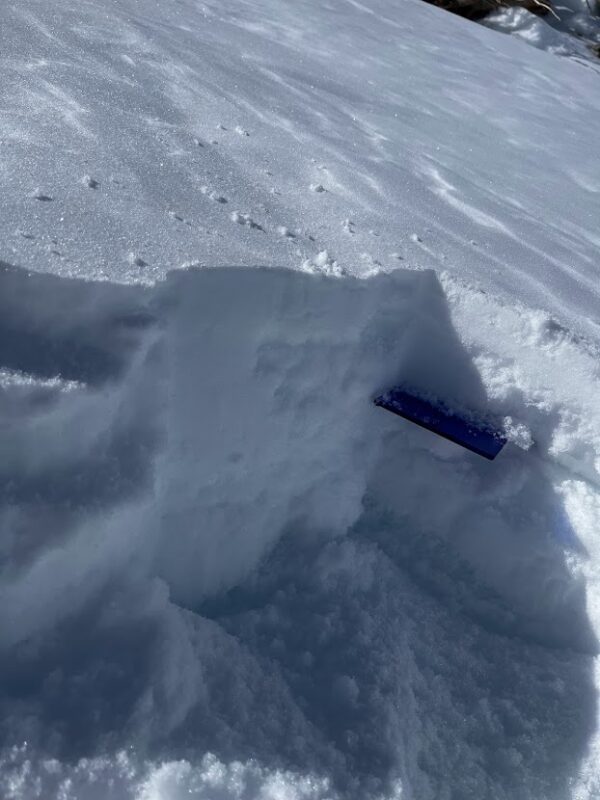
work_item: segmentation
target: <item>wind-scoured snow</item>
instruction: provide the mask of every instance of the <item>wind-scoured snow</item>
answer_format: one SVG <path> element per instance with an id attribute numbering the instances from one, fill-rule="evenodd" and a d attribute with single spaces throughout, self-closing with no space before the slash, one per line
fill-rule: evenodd
<path id="1" fill-rule="evenodd" d="M 29 0 L 5 3 L 2 13 L 2 212 L 0 226 L 6 259 L 32 269 L 122 280 L 149 281 L 185 264 L 298 266 L 325 250 L 349 271 L 416 266 L 448 270 L 534 305 L 566 313 L 581 326 L 598 312 L 597 264 L 600 175 L 594 146 L 600 114 L 596 72 L 506 38 L 414 1 L 322 4 L 314 2 L 132 2 L 117 3 Z M 293 240 L 277 235 L 279 225 L 298 233 Z M 234 225 L 245 214 L 259 226 Z"/>
<path id="2" fill-rule="evenodd" d="M 0 550 L 0 794 L 10 800 L 115 798 L 119 800 L 359 798 L 417 800 L 593 800 L 600 791 L 598 719 L 600 607 L 600 468 L 599 271 L 600 165 L 594 149 L 600 115 L 597 71 L 417 2 L 195 2 L 30 0 L 5 3 L 0 12 L 0 181 Z M 502 424 L 510 441 L 493 464 L 373 406 L 374 396 L 402 381 L 463 411 Z"/>

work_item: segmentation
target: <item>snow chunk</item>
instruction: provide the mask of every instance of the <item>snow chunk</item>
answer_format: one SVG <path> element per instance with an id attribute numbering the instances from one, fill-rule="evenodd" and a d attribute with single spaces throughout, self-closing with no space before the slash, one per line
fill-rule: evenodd
<path id="1" fill-rule="evenodd" d="M 334 258 L 330 256 L 327 249 L 319 252 L 316 256 L 311 259 L 306 259 L 302 264 L 302 270 L 311 273 L 319 273 L 331 276 L 340 277 L 345 274 L 345 270 L 340 266 Z"/>

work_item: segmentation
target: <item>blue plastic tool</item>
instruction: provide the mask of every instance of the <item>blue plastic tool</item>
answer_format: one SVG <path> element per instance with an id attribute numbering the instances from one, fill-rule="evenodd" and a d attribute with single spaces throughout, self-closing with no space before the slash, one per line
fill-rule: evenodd
<path id="1" fill-rule="evenodd" d="M 462 417 L 440 404 L 435 404 L 402 388 L 394 388 L 374 399 L 375 404 L 459 445 L 479 455 L 491 460 L 495 458 L 506 443 L 506 436 L 498 429 L 493 428 L 487 423 L 481 423 Z"/>

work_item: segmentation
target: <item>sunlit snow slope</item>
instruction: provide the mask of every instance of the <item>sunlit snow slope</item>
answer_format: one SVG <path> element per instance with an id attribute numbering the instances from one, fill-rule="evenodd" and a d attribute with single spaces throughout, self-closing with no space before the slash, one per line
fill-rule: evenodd
<path id="1" fill-rule="evenodd" d="M 600 795 L 598 718 L 600 607 L 600 269 L 600 166 L 595 146 L 600 123 L 600 77 L 596 71 L 416 2 L 119 0 L 7 0 L 0 12 L 0 795 L 9 799 L 122 800 L 353 798 L 419 800 L 592 800 Z M 495 463 L 487 462 L 373 407 L 373 396 L 400 381 L 504 425 L 510 441 Z"/>

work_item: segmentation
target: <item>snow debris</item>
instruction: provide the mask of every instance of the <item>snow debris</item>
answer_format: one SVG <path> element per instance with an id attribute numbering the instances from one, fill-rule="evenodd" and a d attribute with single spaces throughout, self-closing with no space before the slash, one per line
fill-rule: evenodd
<path id="1" fill-rule="evenodd" d="M 302 270 L 306 272 L 315 273 L 319 273 L 331 276 L 340 277 L 345 274 L 345 270 L 340 266 L 334 258 L 330 256 L 327 250 L 322 250 L 314 257 L 305 260 L 302 264 Z"/>
<path id="2" fill-rule="evenodd" d="M 106 788 L 110 786 L 110 796 L 124 800 L 212 800 L 240 800 L 247 798 L 258 800 L 334 800 L 339 797 L 325 778 L 262 767 L 254 761 L 221 761 L 211 753 L 206 753 L 196 765 L 186 760 L 168 760 L 161 762 L 143 761 L 133 752 L 122 751 L 110 756 L 105 755 L 92 758 L 84 758 L 69 764 L 53 759 L 32 758 L 28 746 L 13 749 L 10 755 L 0 760 L 0 787 L 6 800 L 29 800 L 35 797 L 50 800 L 78 800 L 104 797 Z"/>
<path id="3" fill-rule="evenodd" d="M 523 450 L 528 450 L 533 446 L 534 442 L 532 433 L 528 426 L 524 423 L 515 421 L 512 417 L 508 416 L 503 419 L 503 429 L 508 441 Z"/>
<path id="4" fill-rule="evenodd" d="M 84 388 L 86 385 L 79 381 L 63 380 L 60 376 L 56 376 L 49 378 L 44 378 L 14 370 L 0 369 L 0 388 L 4 390 L 19 389 L 24 389 L 29 391 L 34 389 L 51 390 L 56 390 L 62 392 L 70 392 Z"/>

